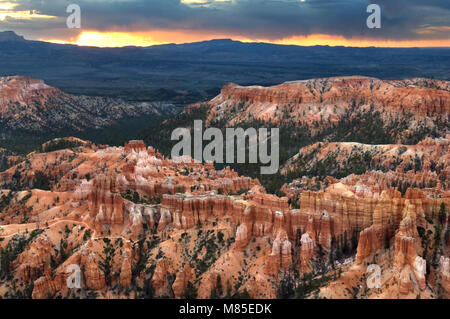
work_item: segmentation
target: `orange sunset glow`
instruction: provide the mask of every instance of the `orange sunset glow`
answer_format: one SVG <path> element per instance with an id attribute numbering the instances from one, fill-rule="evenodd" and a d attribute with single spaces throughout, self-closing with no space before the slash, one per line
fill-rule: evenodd
<path id="1" fill-rule="evenodd" d="M 450 37 L 441 36 L 450 33 L 450 26 L 426 24 L 418 24 L 411 31 L 412 36 L 393 40 L 388 37 L 376 37 L 360 36 L 357 31 L 354 36 L 331 35 L 337 30 L 316 32 L 308 35 L 274 36 L 260 36 L 233 30 L 218 30 L 214 27 L 202 29 L 190 30 L 190 26 L 181 27 L 177 23 L 159 30 L 153 27 L 143 28 L 131 31 L 122 29 L 113 25 L 100 31 L 95 27 L 64 32 L 66 15 L 65 11 L 59 16 L 52 16 L 37 10 L 22 10 L 18 5 L 19 1 L 0 1 L 0 29 L 2 21 L 17 21 L 37 23 L 60 22 L 62 28 L 55 32 L 43 33 L 29 39 L 65 44 L 74 44 L 82 46 L 112 47 L 135 46 L 148 46 L 171 43 L 177 44 L 227 38 L 244 42 L 262 42 L 287 45 L 311 46 L 318 45 L 364 47 L 450 47 Z M 232 3 L 226 0 L 183 0 L 179 3 L 191 8 L 198 6 L 205 8 L 217 5 L 219 10 Z M 299 3 L 305 3 L 305 0 L 299 0 Z"/>
<path id="2" fill-rule="evenodd" d="M 234 40 L 245 42 L 263 42 L 276 44 L 308 46 L 320 45 L 339 46 L 368 47 L 450 47 L 450 39 L 430 40 L 407 40 L 397 41 L 354 38 L 349 39 L 342 36 L 329 35 L 323 34 L 314 34 L 306 36 L 295 36 L 277 40 L 273 40 L 261 38 L 252 39 L 233 34 L 219 33 L 212 34 L 208 33 L 179 31 L 178 30 L 172 31 L 164 30 L 140 32 L 103 32 L 92 30 L 90 31 L 82 31 L 78 36 L 68 40 L 52 39 L 40 38 L 39 40 L 55 43 L 59 43 L 74 44 L 82 46 L 112 47 L 135 46 L 147 46 L 171 43 L 185 43 L 223 38 L 230 38 Z"/>
<path id="3" fill-rule="evenodd" d="M 10 18 L 26 20 L 36 19 L 47 20 L 51 19 L 55 19 L 56 17 L 48 15 L 41 14 L 33 10 L 29 11 L 16 11 L 12 10 L 18 5 L 10 2 L 1 2 L 0 0 L 0 21 L 4 21 L 7 17 Z"/>

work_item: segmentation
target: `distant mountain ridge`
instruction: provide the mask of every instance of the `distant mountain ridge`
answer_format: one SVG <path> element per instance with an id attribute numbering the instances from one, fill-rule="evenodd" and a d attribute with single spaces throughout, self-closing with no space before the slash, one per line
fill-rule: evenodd
<path id="1" fill-rule="evenodd" d="M 25 40 L 9 32 L 0 34 L 0 75 L 22 74 L 45 80 L 48 84 L 59 88 L 69 93 L 120 96 L 132 100 L 159 100 L 164 96 L 172 99 L 179 104 L 186 104 L 209 99 L 216 95 L 224 84 L 232 82 L 242 85 L 272 85 L 288 81 L 323 77 L 359 74 L 384 79 L 398 79 L 418 77 L 436 78 L 450 80 L 450 48 L 362 48 L 315 46 L 307 47 L 261 43 L 246 43 L 225 39 L 182 44 L 170 44 L 145 47 L 101 48 L 58 44 Z"/>
<path id="2" fill-rule="evenodd" d="M 5 32 L 0 32 L 0 41 L 25 41 L 24 37 L 22 36 L 17 35 L 15 32 L 11 31 L 3 31 Z"/>

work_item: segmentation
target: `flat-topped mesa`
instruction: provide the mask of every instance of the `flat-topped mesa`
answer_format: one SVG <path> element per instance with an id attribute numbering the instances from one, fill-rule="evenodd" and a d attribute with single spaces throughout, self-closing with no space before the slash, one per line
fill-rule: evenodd
<path id="1" fill-rule="evenodd" d="M 325 211 L 330 219 L 331 231 L 331 236 L 338 237 L 346 232 L 350 236 L 354 231 L 362 229 L 370 225 L 373 211 L 376 204 L 376 200 L 372 198 L 356 198 L 355 194 L 348 189 L 341 183 L 330 185 L 325 191 L 316 192 L 306 191 L 301 193 L 300 200 L 300 208 L 296 214 L 296 222 L 292 221 L 293 225 L 297 224 L 306 226 L 308 219 L 312 217 L 314 220 L 314 225 L 321 225 L 320 221 L 324 216 Z M 302 233 L 305 229 L 301 227 Z"/>
<path id="2" fill-rule="evenodd" d="M 177 229 L 188 229 L 194 227 L 199 223 L 203 223 L 212 217 L 220 217 L 229 216 L 235 225 L 241 225 L 246 224 L 245 229 L 238 229 L 237 234 L 244 233 L 245 240 L 243 240 L 245 246 L 251 236 L 258 236 L 271 235 L 273 230 L 277 228 L 287 228 L 284 222 L 276 222 L 280 218 L 275 215 L 282 213 L 272 210 L 266 206 L 258 205 L 254 202 L 236 199 L 231 196 L 217 195 L 187 196 L 180 193 L 175 195 L 163 195 L 161 206 L 172 216 L 173 226 Z M 169 219 L 161 214 L 162 219 L 167 220 Z"/>
<path id="3" fill-rule="evenodd" d="M 234 84 L 225 85 L 220 94 L 207 103 L 198 103 L 185 109 L 187 113 L 198 107 L 206 107 L 208 116 L 205 125 L 221 120 L 228 126 L 233 126 L 253 120 L 274 123 L 282 126 L 308 126 L 312 136 L 325 132 L 330 128 L 349 124 L 369 122 L 373 125 L 378 122 L 378 129 L 383 130 L 392 142 L 408 142 L 419 134 L 427 136 L 423 131 L 424 127 L 442 136 L 450 133 L 450 127 L 447 125 L 450 113 L 450 93 L 448 81 L 419 79 L 391 81 L 359 76 L 346 77 L 324 78 L 288 82 L 270 87 L 254 86 L 245 87 Z M 398 131 L 391 129 L 403 125 L 405 129 Z"/>
<path id="4" fill-rule="evenodd" d="M 173 216 L 174 220 L 179 221 L 180 224 L 174 224 L 175 228 L 187 229 L 195 226 L 199 223 L 204 223 L 209 217 L 222 217 L 227 214 L 231 214 L 242 209 L 239 206 L 235 204 L 231 197 L 218 195 L 192 196 L 187 196 L 180 194 L 175 195 L 164 195 L 160 206 L 167 208 Z"/>
<path id="5" fill-rule="evenodd" d="M 174 114 L 174 105 L 163 102 L 153 102 L 149 103 L 139 102 L 129 102 L 118 98 L 76 95 L 67 94 L 57 88 L 52 87 L 46 84 L 41 80 L 35 79 L 25 76 L 9 76 L 0 78 L 0 112 L 2 119 L 2 132 L 9 135 L 8 137 L 14 139 L 17 134 L 13 133 L 19 130 L 22 134 L 34 136 L 38 132 L 40 137 L 62 136 L 68 132 L 77 132 L 111 126 L 119 120 L 126 118 L 136 118 L 140 116 L 153 114 L 158 115 Z"/>
<path id="6" fill-rule="evenodd" d="M 26 107 L 28 104 L 38 102 L 45 108 L 45 101 L 53 96 L 60 94 L 64 94 L 59 89 L 46 85 L 42 80 L 36 79 L 26 76 L 9 76 L 7 77 L 0 77 L 0 112 L 4 112 L 9 110 L 8 106 L 12 103 L 16 103 Z"/>
<path id="7" fill-rule="evenodd" d="M 390 113 L 411 113 L 420 116 L 447 116 L 450 112 L 450 93 L 448 81 L 433 80 L 423 81 L 419 79 L 392 81 L 387 81 L 366 77 L 353 76 L 349 77 L 326 78 L 287 82 L 282 84 L 270 87 L 253 86 L 245 87 L 234 84 L 228 84 L 224 86 L 220 94 L 210 102 L 210 106 L 220 106 L 220 108 L 211 108 L 218 114 L 211 114 L 212 117 L 228 112 L 227 107 L 241 103 L 241 112 L 237 116 L 242 119 L 250 113 L 259 119 L 276 121 L 276 114 L 281 111 L 288 112 L 292 119 L 297 118 L 308 121 L 316 120 L 324 117 L 333 122 L 338 121 L 341 116 L 355 105 L 364 108 L 368 108 L 372 105 L 379 111 L 384 110 Z"/>

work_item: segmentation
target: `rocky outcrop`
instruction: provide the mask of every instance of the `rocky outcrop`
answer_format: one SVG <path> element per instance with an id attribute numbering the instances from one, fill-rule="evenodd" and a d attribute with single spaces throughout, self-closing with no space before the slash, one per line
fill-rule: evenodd
<path id="1" fill-rule="evenodd" d="M 34 280 L 34 285 L 32 294 L 32 298 L 35 299 L 44 299 L 51 298 L 57 291 L 54 281 L 52 280 L 50 276 L 43 276 L 35 281 Z"/>
<path id="2" fill-rule="evenodd" d="M 378 248 L 376 241 L 375 233 L 374 228 L 373 226 L 367 228 L 360 232 L 359 240 L 356 255 L 356 263 L 359 264 L 363 263 L 363 261 L 369 258 Z"/>
<path id="3" fill-rule="evenodd" d="M 310 237 L 309 233 L 306 233 L 302 235 L 301 239 L 300 260 L 300 269 L 302 273 L 310 273 L 313 269 L 311 261 L 315 255 L 315 247 L 316 249 L 315 241 Z"/>
<path id="4" fill-rule="evenodd" d="M 28 284 L 35 283 L 33 298 L 82 296 L 86 290 L 93 290 L 101 298 L 122 297 L 131 291 L 138 297 L 146 296 L 183 298 L 190 281 L 199 298 L 209 298 L 216 287 L 219 274 L 222 281 L 222 295 L 247 292 L 253 297 L 275 297 L 281 279 L 294 273 L 301 278 L 310 273 L 315 276 L 318 270 L 333 266 L 345 272 L 342 284 L 329 286 L 342 290 L 345 285 L 354 284 L 367 263 L 375 262 L 382 266 L 394 293 L 402 292 L 401 297 L 409 297 L 409 292 L 420 292 L 422 296 L 430 296 L 428 288 L 447 287 L 448 272 L 444 258 L 439 269 L 426 263 L 419 232 L 433 230 L 432 224 L 448 218 L 437 212 L 450 206 L 450 195 L 442 178 L 448 167 L 440 165 L 433 171 L 384 172 L 372 171 L 359 175 L 353 174 L 339 180 L 330 177 L 322 180 L 304 177 L 285 187 L 287 197 L 280 197 L 267 193 L 257 180 L 244 177 L 229 169 L 216 171 L 211 164 L 203 165 L 195 161 L 179 162 L 168 159 L 140 141 L 131 141 L 124 147 L 110 147 L 84 143 L 75 150 L 60 150 L 52 152 L 29 154 L 26 160 L 0 174 L 0 178 L 7 176 L 33 176 L 38 170 L 53 175 L 52 191 L 37 190 L 17 192 L 1 191 L 3 209 L 0 230 L 0 246 L 5 249 L 14 236 L 37 228 L 44 233 L 29 242 L 11 265 L 14 278 Z M 398 189 L 391 183 L 397 179 L 400 183 L 423 180 L 438 174 L 440 182 L 433 187 Z M 66 283 L 70 274 L 66 271 L 71 264 L 79 265 L 82 272 L 81 289 L 69 289 Z M 18 208 L 24 211 L 31 222 L 22 225 L 17 213 Z M 442 252 L 442 257 L 447 257 L 448 247 L 444 246 Z M 298 208 L 292 210 L 293 198 Z M 55 272 L 49 274 L 50 264 Z M 139 274 L 132 273 L 139 268 Z"/>
<path id="5" fill-rule="evenodd" d="M 448 257 L 441 256 L 440 261 L 439 270 L 440 268 L 439 276 L 440 274 L 440 284 L 443 290 L 448 294 L 450 294 L 450 258 Z"/>
<path id="6" fill-rule="evenodd" d="M 182 298 L 185 294 L 185 292 L 189 282 L 193 282 L 194 279 L 195 281 L 195 273 L 193 269 L 187 264 L 183 269 L 176 274 L 176 277 L 174 282 L 172 286 L 172 288 L 175 298 Z"/>
<path id="7" fill-rule="evenodd" d="M 85 284 L 88 289 L 101 290 L 106 288 L 106 281 L 104 272 L 100 268 L 98 264 L 97 256 L 94 252 L 90 252 L 87 250 L 82 253 L 81 257 L 81 261 L 84 266 L 84 274 Z"/>
<path id="8" fill-rule="evenodd" d="M 4 77 L 0 78 L 0 106 L 1 104 L 0 110 L 3 114 L 9 111 L 9 105 L 12 104 L 26 105 L 33 104 L 37 102 L 45 107 L 47 100 L 55 97 L 62 92 L 45 84 L 42 80 L 34 79 L 30 77 L 22 76 L 12 76 L 8 77 Z"/>
<path id="9" fill-rule="evenodd" d="M 142 140 L 133 140 L 126 143 L 125 143 L 124 147 L 124 151 L 127 153 L 136 152 L 134 153 L 145 152 L 147 151 L 147 148 L 145 144 Z"/>
<path id="10" fill-rule="evenodd" d="M 279 119 L 281 114 L 286 113 L 291 121 L 299 120 L 303 122 L 328 121 L 335 123 L 352 110 L 352 106 L 356 105 L 360 111 L 365 109 L 369 110 L 371 105 L 381 113 L 385 112 L 386 118 L 408 112 L 420 117 L 446 115 L 450 113 L 450 95 L 447 81 L 414 79 L 399 81 L 385 81 L 367 77 L 352 76 L 346 77 L 327 78 L 288 82 L 271 87 L 264 87 L 258 86 L 244 87 L 233 84 L 226 84 L 218 96 L 209 102 L 210 112 L 209 121 L 219 117 L 225 118 L 231 123 L 250 117 L 266 121 Z M 234 114 L 232 112 L 234 105 L 241 105 L 241 111 Z"/>
<path id="11" fill-rule="evenodd" d="M 402 284 L 399 290 L 403 293 L 409 291 L 410 284 L 407 282 L 408 278 L 421 290 L 425 289 L 426 261 L 417 254 L 420 250 L 420 239 L 417 231 L 416 220 L 414 205 L 407 202 L 404 211 L 404 217 L 401 222 L 398 233 L 395 235 L 394 248 L 395 253 L 394 260 L 394 266 L 400 273 L 400 281 Z"/>
<path id="12" fill-rule="evenodd" d="M 153 287 L 155 291 L 155 296 L 169 296 L 169 286 L 168 277 L 169 267 L 168 260 L 166 259 L 161 259 L 157 261 L 155 270 L 153 275 L 152 284 Z"/>
<path id="13" fill-rule="evenodd" d="M 124 288 L 128 288 L 131 284 L 132 280 L 132 266 L 131 261 L 126 253 L 125 253 L 123 257 L 123 259 L 120 272 L 120 278 L 119 278 L 121 286 Z"/>
<path id="14" fill-rule="evenodd" d="M 327 212 L 325 212 L 322 216 L 320 220 L 319 229 L 318 242 L 321 246 L 321 247 L 327 251 L 330 251 L 331 247 L 332 236 L 331 235 L 331 219 Z"/>
<path id="15" fill-rule="evenodd" d="M 301 148 L 299 152 L 287 161 L 280 172 L 285 173 L 293 171 L 305 172 L 325 169 L 327 174 L 339 175 L 343 176 L 354 173 L 354 169 L 391 171 L 391 177 L 386 186 L 389 187 L 401 177 L 411 181 L 410 185 L 423 188 L 441 185 L 445 188 L 448 187 L 446 180 L 440 177 L 448 174 L 450 169 L 445 163 L 450 160 L 450 135 L 444 138 L 434 139 L 428 138 L 415 145 L 401 145 L 397 144 L 377 145 L 348 142 L 320 142 Z M 379 185 L 384 187 L 384 181 Z M 333 157 L 332 163 L 328 160 Z M 385 179 L 390 175 L 386 174 Z"/>
<path id="16" fill-rule="evenodd" d="M 411 273 L 411 268 L 408 264 L 406 266 L 402 268 L 398 278 L 399 282 L 399 292 L 402 294 L 407 294 L 411 291 L 413 290 L 413 282 L 411 277 L 412 271 Z"/>
<path id="17" fill-rule="evenodd" d="M 48 272 L 50 268 L 50 264 L 52 256 L 53 248 L 51 241 L 46 237 L 39 237 L 34 241 L 27 248 L 23 253 L 19 255 L 15 262 L 12 265 L 13 268 L 17 264 L 16 275 L 19 280 L 23 282 L 28 283 L 34 280 L 39 277 L 43 274 Z"/>
<path id="18" fill-rule="evenodd" d="M 175 114 L 175 108 L 172 104 L 144 103 L 130 103 L 117 99 L 101 97 L 76 96 L 67 94 L 56 88 L 50 87 L 40 80 L 24 76 L 8 76 L 0 78 L 0 111 L 3 121 L 2 132 L 10 132 L 17 130 L 30 133 L 35 132 L 45 133 L 45 134 L 72 130 L 77 131 L 108 126 L 125 117 L 134 117 L 147 114 Z"/>
<path id="19" fill-rule="evenodd" d="M 248 244 L 250 240 L 250 238 L 246 224 L 242 224 L 237 227 L 235 238 L 235 249 L 244 249 Z"/>
<path id="20" fill-rule="evenodd" d="M 88 196 L 89 210 L 89 214 L 94 224 L 97 231 L 102 231 L 104 225 L 112 225 L 116 224 L 121 225 L 124 221 L 124 200 L 118 192 L 118 186 L 115 175 L 104 175 L 93 181 L 92 190 Z"/>
<path id="21" fill-rule="evenodd" d="M 267 272 L 271 274 L 277 274 L 281 270 L 288 270 L 292 264 L 292 244 L 288 239 L 286 233 L 279 232 L 274 240 L 272 245 L 272 249 L 267 261 L 266 268 Z"/>

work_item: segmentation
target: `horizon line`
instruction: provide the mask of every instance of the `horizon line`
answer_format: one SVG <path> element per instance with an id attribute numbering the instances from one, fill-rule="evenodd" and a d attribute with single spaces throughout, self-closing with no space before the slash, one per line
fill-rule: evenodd
<path id="1" fill-rule="evenodd" d="M 267 41 L 250 41 L 225 37 L 223 38 L 217 38 L 187 42 L 183 42 L 179 43 L 175 42 L 158 43 L 146 45 L 131 44 L 112 46 L 104 46 L 86 45 L 74 43 L 67 41 L 52 40 L 38 39 L 34 40 L 24 39 L 27 41 L 33 41 L 64 45 L 70 45 L 79 47 L 103 49 L 128 48 L 147 48 L 174 45 L 183 45 L 203 43 L 218 41 L 230 41 L 245 44 L 264 44 L 277 46 L 310 47 L 319 47 L 342 48 L 367 48 L 390 49 L 415 49 L 413 48 L 422 49 L 450 49 L 450 46 L 387 46 L 372 44 L 374 45 L 343 45 L 321 44 L 313 44 L 309 45 L 305 44 L 304 45 L 291 43 L 279 43 Z"/>
<path id="2" fill-rule="evenodd" d="M 235 37 L 220 36 L 211 38 L 182 42 L 173 41 L 150 43 L 125 43 L 122 45 L 109 45 L 106 43 L 103 45 L 89 44 L 102 41 L 103 40 L 92 38 L 86 44 L 80 43 L 80 36 L 76 40 L 68 41 L 64 40 L 40 38 L 34 39 L 28 39 L 12 30 L 5 30 L 0 33 L 4 33 L 11 32 L 19 38 L 29 41 L 33 41 L 56 44 L 78 46 L 76 47 L 99 48 L 110 48 L 108 49 L 133 47 L 138 48 L 148 48 L 169 45 L 184 45 L 210 42 L 215 41 L 231 41 L 240 43 L 259 44 L 301 47 L 319 47 L 342 48 L 390 48 L 394 49 L 423 48 L 434 48 L 449 49 L 450 45 L 407 45 L 396 44 L 400 41 L 393 41 L 385 40 L 371 42 L 363 39 L 359 40 L 355 39 L 355 43 L 345 43 L 353 40 L 342 38 L 335 39 L 331 36 L 325 35 L 317 35 L 317 39 L 322 43 L 310 44 L 306 43 L 302 44 L 302 40 L 311 42 L 311 38 L 299 39 L 295 37 L 273 41 L 265 39 L 258 40 L 246 39 Z M 115 33 L 84 32 L 79 35 L 91 35 L 94 34 L 101 37 L 106 34 L 110 36 L 114 39 Z M 333 41 L 343 44 L 333 44 Z M 409 41 L 415 41 L 413 40 L 406 40 L 406 44 Z M 124 34 L 120 32 L 118 37 Z M 392 45 L 385 45 L 388 43 L 392 43 Z M 331 43 L 326 43 L 328 39 Z M 361 43 L 359 46 L 357 42 Z"/>

